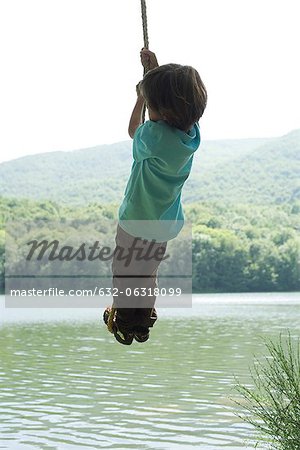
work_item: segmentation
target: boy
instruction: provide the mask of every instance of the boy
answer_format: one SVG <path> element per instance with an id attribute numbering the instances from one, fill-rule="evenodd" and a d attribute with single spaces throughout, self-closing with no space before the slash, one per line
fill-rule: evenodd
<path id="1" fill-rule="evenodd" d="M 141 61 L 146 73 L 143 79 L 137 86 L 137 99 L 130 119 L 128 131 L 133 141 L 133 156 L 134 160 L 122 203 L 119 209 L 119 221 L 116 238 L 116 248 L 112 265 L 113 275 L 114 301 L 113 309 L 107 308 L 104 313 L 104 321 L 110 328 L 118 342 L 129 346 L 134 339 L 139 342 L 145 342 L 149 337 L 149 327 L 152 327 L 157 318 L 154 306 L 156 295 L 156 278 L 158 266 L 164 258 L 168 240 L 175 238 L 182 227 L 184 218 L 181 203 L 181 190 L 191 170 L 194 153 L 200 145 L 200 134 L 198 122 L 206 107 L 207 97 L 206 89 L 198 73 L 193 67 L 176 64 L 170 64 L 159 66 L 155 54 L 147 49 L 141 49 Z M 134 247 L 140 249 L 130 254 L 140 255 L 128 265 L 124 254 Z M 143 112 L 146 104 L 150 120 L 143 123 Z M 150 259 L 145 257 L 151 246 L 152 255 Z"/>

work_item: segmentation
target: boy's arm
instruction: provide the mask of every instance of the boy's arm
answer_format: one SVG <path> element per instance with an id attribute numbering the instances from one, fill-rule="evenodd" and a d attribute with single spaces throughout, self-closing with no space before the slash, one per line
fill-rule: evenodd
<path id="1" fill-rule="evenodd" d="M 137 86 L 137 92 L 138 96 L 130 118 L 128 130 L 129 135 L 132 139 L 139 125 L 143 124 L 143 113 L 145 101 L 139 90 L 139 83 Z M 143 48 L 140 53 L 141 62 L 146 72 L 155 68 L 158 67 L 158 62 L 155 53 L 147 49 Z"/>
<path id="2" fill-rule="evenodd" d="M 136 130 L 143 122 L 143 113 L 145 102 L 144 97 L 140 94 L 139 93 L 134 107 L 131 115 L 129 123 L 128 132 L 130 137 L 133 138 L 134 135 Z"/>

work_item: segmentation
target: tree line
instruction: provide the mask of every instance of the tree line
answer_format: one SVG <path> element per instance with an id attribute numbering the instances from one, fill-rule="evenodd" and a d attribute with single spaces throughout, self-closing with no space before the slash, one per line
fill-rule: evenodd
<path id="1" fill-rule="evenodd" d="M 185 209 L 186 222 L 192 223 L 193 293 L 220 292 L 257 292 L 300 291 L 300 201 L 277 205 L 255 205 L 208 202 L 188 204 Z M 41 201 L 0 198 L 0 290 L 4 292 L 5 231 L 10 225 L 10 221 L 17 222 L 37 220 L 50 221 L 57 219 L 63 222 L 72 219 L 78 219 L 93 223 L 103 218 L 117 219 L 117 204 L 101 205 L 95 202 L 86 206 L 78 207 L 60 205 L 52 201 Z"/>

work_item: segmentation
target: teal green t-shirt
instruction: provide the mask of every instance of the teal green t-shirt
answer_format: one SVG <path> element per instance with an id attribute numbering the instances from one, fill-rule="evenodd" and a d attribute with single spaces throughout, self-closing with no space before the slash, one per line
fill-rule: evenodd
<path id="1" fill-rule="evenodd" d="M 181 194 L 184 183 L 190 174 L 194 153 L 200 145 L 200 134 L 199 125 L 195 124 L 188 133 L 168 125 L 165 121 L 154 121 L 150 120 L 139 126 L 135 133 L 133 141 L 133 156 L 134 160 L 122 203 L 119 209 L 119 225 L 129 234 L 147 239 L 155 239 L 160 242 L 172 239 L 178 234 L 183 225 L 184 217 L 181 202 Z"/>

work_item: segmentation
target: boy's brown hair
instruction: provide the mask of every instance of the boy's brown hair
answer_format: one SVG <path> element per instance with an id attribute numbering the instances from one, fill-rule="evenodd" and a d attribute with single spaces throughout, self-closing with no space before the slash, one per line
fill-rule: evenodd
<path id="1" fill-rule="evenodd" d="M 166 64 L 153 69 L 146 73 L 140 85 L 142 93 L 149 107 L 160 114 L 170 125 L 185 131 L 191 128 L 192 125 L 200 119 L 205 109 L 207 101 L 207 91 L 196 69 L 190 66 L 185 66 L 177 64 Z"/>

